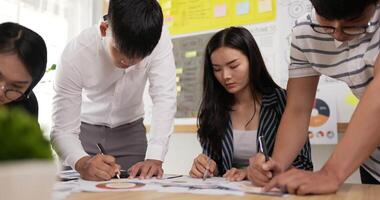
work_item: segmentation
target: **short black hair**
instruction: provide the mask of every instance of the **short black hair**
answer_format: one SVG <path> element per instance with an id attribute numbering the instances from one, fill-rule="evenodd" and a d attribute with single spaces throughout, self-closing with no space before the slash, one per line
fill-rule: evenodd
<path id="1" fill-rule="evenodd" d="M 376 5 L 378 1 L 379 0 L 310 0 L 313 6 L 318 14 L 319 15 L 329 20 L 335 20 L 354 19 L 360 17 L 368 6 L 372 4 Z"/>
<path id="2" fill-rule="evenodd" d="M 163 21 L 163 16 L 161 8 L 157 0 L 110 0 L 108 13 L 107 17 L 110 23 L 116 45 L 119 50 L 126 56 L 132 58 L 144 58 L 150 54 L 158 43 L 161 36 Z"/>
<path id="3" fill-rule="evenodd" d="M 0 53 L 7 53 L 16 54 L 21 61 L 25 66 L 32 79 L 31 85 L 25 93 L 27 96 L 42 78 L 46 70 L 47 60 L 47 50 L 45 42 L 41 36 L 35 32 L 19 24 L 10 22 L 0 24 Z"/>

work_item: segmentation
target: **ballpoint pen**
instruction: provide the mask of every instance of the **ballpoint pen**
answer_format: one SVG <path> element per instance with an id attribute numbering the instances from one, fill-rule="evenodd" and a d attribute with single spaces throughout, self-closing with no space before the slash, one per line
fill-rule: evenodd
<path id="1" fill-rule="evenodd" d="M 209 171 L 210 164 L 211 160 L 209 157 L 207 160 L 207 164 L 205 172 L 204 172 L 202 180 L 205 181 L 208 175 Z"/>
<path id="2" fill-rule="evenodd" d="M 265 140 L 263 136 L 259 136 L 258 140 L 259 138 L 260 151 L 264 154 L 265 158 L 266 163 L 268 160 L 269 162 L 269 156 L 267 151 L 266 146 Z"/>
<path id="3" fill-rule="evenodd" d="M 106 153 L 103 147 L 100 143 L 97 143 L 97 146 L 99 150 L 102 155 L 105 155 Z M 116 175 L 117 178 L 120 179 L 120 173 L 121 173 L 119 169 Z"/>

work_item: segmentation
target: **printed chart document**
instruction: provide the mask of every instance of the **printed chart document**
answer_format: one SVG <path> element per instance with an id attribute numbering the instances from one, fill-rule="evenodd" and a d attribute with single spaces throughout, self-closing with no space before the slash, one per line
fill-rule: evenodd
<path id="1" fill-rule="evenodd" d="M 192 178 L 188 176 L 175 176 L 175 178 L 168 178 L 173 176 L 164 175 L 163 179 L 158 179 L 154 178 L 145 180 L 133 179 L 113 179 L 109 181 L 96 182 L 92 181 L 79 180 L 79 190 L 89 192 L 111 192 L 134 191 L 151 191 L 175 193 L 189 193 L 215 195 L 236 195 L 241 196 L 246 193 L 250 193 L 266 195 L 283 196 L 287 195 L 278 190 L 273 190 L 269 192 L 263 192 L 261 187 L 255 187 L 248 181 L 230 182 L 221 177 L 217 177 L 209 178 L 204 181 L 202 179 Z"/>

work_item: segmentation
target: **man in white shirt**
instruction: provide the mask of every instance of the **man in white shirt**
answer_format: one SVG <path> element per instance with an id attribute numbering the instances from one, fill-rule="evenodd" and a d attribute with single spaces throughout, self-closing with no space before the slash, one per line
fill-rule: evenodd
<path id="1" fill-rule="evenodd" d="M 156 0 L 111 0 L 108 14 L 99 25 L 85 30 L 67 45 L 63 53 L 58 68 L 54 88 L 56 92 L 53 101 L 53 123 L 51 135 L 51 141 L 54 148 L 62 160 L 64 165 L 68 165 L 79 172 L 84 179 L 91 180 L 109 180 L 121 169 L 128 169 L 131 178 L 140 173 L 140 178 L 149 178 L 155 175 L 161 177 L 163 173 L 162 165 L 167 149 L 169 137 L 172 131 L 174 117 L 176 110 L 176 80 L 175 67 L 171 40 L 168 32 L 163 26 L 163 18 L 161 8 Z M 150 131 L 151 136 L 147 145 L 145 130 L 142 120 L 144 115 L 143 96 L 145 85 L 149 78 L 149 93 L 153 102 L 153 113 Z M 98 142 L 104 147 L 105 155 L 101 155 L 97 147 Z"/>

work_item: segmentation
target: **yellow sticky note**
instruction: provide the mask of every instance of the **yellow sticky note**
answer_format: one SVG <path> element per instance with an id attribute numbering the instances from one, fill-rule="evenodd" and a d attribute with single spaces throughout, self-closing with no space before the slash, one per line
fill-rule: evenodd
<path id="1" fill-rule="evenodd" d="M 177 92 L 180 92 L 181 90 L 181 86 L 177 86 Z"/>
<path id="2" fill-rule="evenodd" d="M 162 4 L 162 8 L 163 10 L 170 9 L 171 9 L 172 6 L 172 2 L 171 1 L 167 1 L 163 3 Z"/>
<path id="3" fill-rule="evenodd" d="M 185 57 L 188 58 L 196 57 L 197 55 L 197 51 L 188 51 L 185 53 Z"/>
<path id="4" fill-rule="evenodd" d="M 345 100 L 347 104 L 354 106 L 356 106 L 359 102 L 359 101 L 356 96 L 355 97 L 352 93 L 348 95 Z"/>
<path id="5" fill-rule="evenodd" d="M 272 11 L 273 7 L 272 9 L 272 0 L 259 0 L 258 3 L 258 12 L 261 13 L 268 12 Z"/>
<path id="6" fill-rule="evenodd" d="M 183 72 L 183 68 L 176 68 L 176 74 L 182 74 Z"/>
<path id="7" fill-rule="evenodd" d="M 177 76 L 176 79 L 177 84 L 180 80 L 180 77 Z"/>

